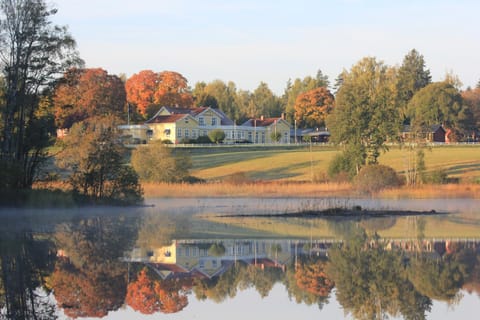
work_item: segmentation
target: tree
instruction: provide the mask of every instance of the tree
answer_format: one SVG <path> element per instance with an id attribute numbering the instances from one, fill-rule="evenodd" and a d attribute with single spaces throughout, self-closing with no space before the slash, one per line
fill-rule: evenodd
<path id="1" fill-rule="evenodd" d="M 130 103 L 135 104 L 141 115 L 146 115 L 147 111 L 147 107 L 155 103 L 154 97 L 159 83 L 159 79 L 158 74 L 150 70 L 143 70 L 127 79 L 125 84 L 127 100 Z"/>
<path id="2" fill-rule="evenodd" d="M 172 150 L 160 142 L 156 142 L 148 145 L 139 147 L 132 152 L 131 163 L 136 172 L 138 172 L 140 178 L 145 181 L 158 182 L 177 182 L 184 181 L 189 175 L 189 170 L 192 166 L 191 159 L 188 155 L 182 154 L 176 157 L 172 154 Z"/>
<path id="3" fill-rule="evenodd" d="M 75 193 L 85 196 L 95 201 L 107 199 L 129 203 L 136 203 L 142 200 L 142 191 L 136 172 L 129 166 L 123 164 L 123 148 L 115 137 L 114 132 L 115 124 L 104 118 L 90 118 L 71 127 L 70 134 L 64 139 L 65 149 L 57 157 L 57 164 L 62 168 L 71 168 L 73 172 L 70 178 L 70 183 Z"/>
<path id="4" fill-rule="evenodd" d="M 195 98 L 197 106 L 206 106 L 214 108 L 218 108 L 224 112 L 229 118 L 235 120 L 239 118 L 239 109 L 236 102 L 236 86 L 232 81 L 227 84 L 220 80 L 215 80 L 207 84 L 203 83 L 197 84 Z"/>
<path id="5" fill-rule="evenodd" d="M 177 107 L 188 108 L 193 106 L 193 97 L 188 87 L 187 79 L 179 73 L 171 71 L 163 71 L 158 74 L 159 83 L 154 95 L 155 103 L 162 106 L 170 106 Z"/>
<path id="6" fill-rule="evenodd" d="M 318 70 L 316 77 L 307 76 L 303 79 L 297 78 L 293 81 L 293 83 L 289 80 L 283 96 L 282 98 L 285 112 L 286 112 L 288 120 L 293 122 L 294 118 L 295 108 L 295 104 L 297 100 L 298 95 L 305 92 L 321 87 L 327 88 L 329 84 L 329 81 L 327 76 L 323 74 L 321 70 Z"/>
<path id="7" fill-rule="evenodd" d="M 368 57 L 355 64 L 350 71 L 343 74 L 343 81 L 336 98 L 336 106 L 331 115 L 327 120 L 327 124 L 331 132 L 331 141 L 344 146 L 346 154 L 355 155 L 348 158 L 355 160 L 354 166 L 358 169 L 365 164 L 376 164 L 381 150 L 385 150 L 387 141 L 394 138 L 399 132 L 398 117 L 395 112 L 393 82 L 391 72 L 382 62 L 378 62 L 372 57 Z"/>
<path id="8" fill-rule="evenodd" d="M 54 102 L 55 116 L 55 120 L 58 128 L 70 128 L 74 123 L 82 121 L 90 117 L 101 116 L 112 116 L 125 118 L 126 95 L 124 84 L 118 76 L 110 75 L 103 69 L 98 68 L 96 69 L 70 69 L 59 82 L 55 90 Z"/>
<path id="9" fill-rule="evenodd" d="M 476 128 L 480 128 L 480 87 L 475 87 L 477 88 L 471 89 L 469 88 L 461 93 L 464 104 L 465 105 L 469 107 L 472 113 L 473 118 L 472 119 Z"/>
<path id="10" fill-rule="evenodd" d="M 252 94 L 251 99 L 249 106 L 249 111 L 248 115 L 255 118 L 259 116 L 272 117 L 280 116 L 283 110 L 279 99 L 275 96 L 266 83 L 261 82 Z"/>
<path id="11" fill-rule="evenodd" d="M 72 66 L 82 64 L 75 50 L 75 42 L 64 27 L 52 25 L 51 17 L 57 13 L 56 9 L 50 9 L 43 0 L 1 0 L 0 5 L 0 56 L 3 75 L 5 82 L 5 102 L 1 108 L 2 130 L 0 134 L 1 146 L 0 160 L 3 167 L 11 168 L 10 172 L 15 172 L 17 183 L 5 187 L 14 189 L 30 187 L 39 165 L 44 157 L 42 150 L 45 144 L 35 145 L 31 139 L 32 126 L 37 120 L 35 113 L 38 107 L 39 97 L 40 92 L 52 85 L 57 76 Z"/>
<path id="12" fill-rule="evenodd" d="M 448 130 L 459 130 L 461 126 L 459 125 L 458 118 L 459 114 L 462 109 L 462 98 L 458 90 L 448 82 L 436 82 L 430 84 L 417 92 L 408 105 L 407 113 L 411 120 L 412 128 L 414 132 L 428 132 L 432 125 L 441 124 Z"/>
<path id="13" fill-rule="evenodd" d="M 402 65 L 398 70 L 396 87 L 397 93 L 397 102 L 401 118 L 405 119 L 407 115 L 407 106 L 409 102 L 415 94 L 419 90 L 431 83 L 431 78 L 430 71 L 425 68 L 425 64 L 424 57 L 413 48 L 404 58 Z"/>
<path id="14" fill-rule="evenodd" d="M 334 97 L 326 87 L 320 87 L 315 89 L 302 93 L 297 97 L 295 105 L 295 117 L 298 127 L 316 127 L 325 126 L 325 120 L 328 114 L 333 110 L 334 104 Z"/>

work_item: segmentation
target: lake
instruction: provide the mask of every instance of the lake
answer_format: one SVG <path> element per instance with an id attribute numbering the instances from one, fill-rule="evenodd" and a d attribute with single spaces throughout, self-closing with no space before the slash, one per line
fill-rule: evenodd
<path id="1" fill-rule="evenodd" d="M 480 199 L 390 200 L 328 198 L 309 199 L 276 198 L 148 199 L 147 206 L 132 208 L 100 207 L 69 209 L 0 209 L 0 273 L 0 319 L 67 319 L 72 318 L 103 319 L 293 319 L 477 319 L 480 305 Z M 439 215 L 371 218 L 320 218 L 248 216 L 254 214 L 273 214 L 325 209 L 334 207 L 380 210 L 401 210 L 436 211 Z"/>

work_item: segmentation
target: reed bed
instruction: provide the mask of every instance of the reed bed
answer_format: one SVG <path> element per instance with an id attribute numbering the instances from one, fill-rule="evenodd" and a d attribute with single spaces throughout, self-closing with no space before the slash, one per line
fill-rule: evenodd
<path id="1" fill-rule="evenodd" d="M 331 196 L 346 196 L 352 193 L 352 184 L 344 183 L 302 183 L 268 182 L 242 183 L 241 184 L 220 182 L 214 183 L 192 184 L 179 183 L 177 184 L 159 183 L 143 183 L 144 194 L 146 198 L 165 197 L 177 198 L 188 197 L 285 197 L 311 197 L 320 196 L 324 197 Z"/>
<path id="2" fill-rule="evenodd" d="M 414 187 L 409 187 L 405 186 L 400 188 L 390 189 L 381 191 L 375 196 L 381 198 L 409 198 L 413 199 L 448 198 L 473 198 L 477 199 L 480 198 L 480 184 L 462 183 L 458 184 L 434 184 L 422 185 Z"/>

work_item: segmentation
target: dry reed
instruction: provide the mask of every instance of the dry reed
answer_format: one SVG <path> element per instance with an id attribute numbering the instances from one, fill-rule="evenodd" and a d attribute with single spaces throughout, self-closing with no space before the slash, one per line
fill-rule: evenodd
<path id="1" fill-rule="evenodd" d="M 187 197 L 283 197 L 294 197 L 335 196 L 347 196 L 352 190 L 351 185 L 346 183 L 302 183 L 270 182 L 242 183 L 238 184 L 222 182 L 216 183 L 190 184 L 181 183 L 177 184 L 159 183 L 144 183 L 143 185 L 145 198 L 164 197 L 178 198 Z"/>

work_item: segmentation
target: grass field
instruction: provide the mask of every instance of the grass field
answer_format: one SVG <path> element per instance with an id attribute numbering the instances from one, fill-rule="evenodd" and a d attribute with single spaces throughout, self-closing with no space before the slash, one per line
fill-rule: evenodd
<path id="1" fill-rule="evenodd" d="M 322 180 L 326 175 L 329 162 L 339 152 L 336 148 L 325 146 L 313 146 L 311 150 L 308 146 L 285 149 L 257 148 L 253 150 L 242 148 L 213 148 L 208 151 L 191 149 L 193 165 L 192 175 L 210 181 L 220 181 L 233 174 L 243 173 L 252 180 L 271 181 L 303 181 Z M 462 146 L 456 145 L 454 146 L 436 146 L 425 150 L 425 158 L 427 171 L 444 170 L 448 173 L 449 177 L 458 178 L 463 182 L 480 182 L 480 145 Z M 408 150 L 392 147 L 390 151 L 380 156 L 380 163 L 390 166 L 401 173 L 407 168 Z"/>

